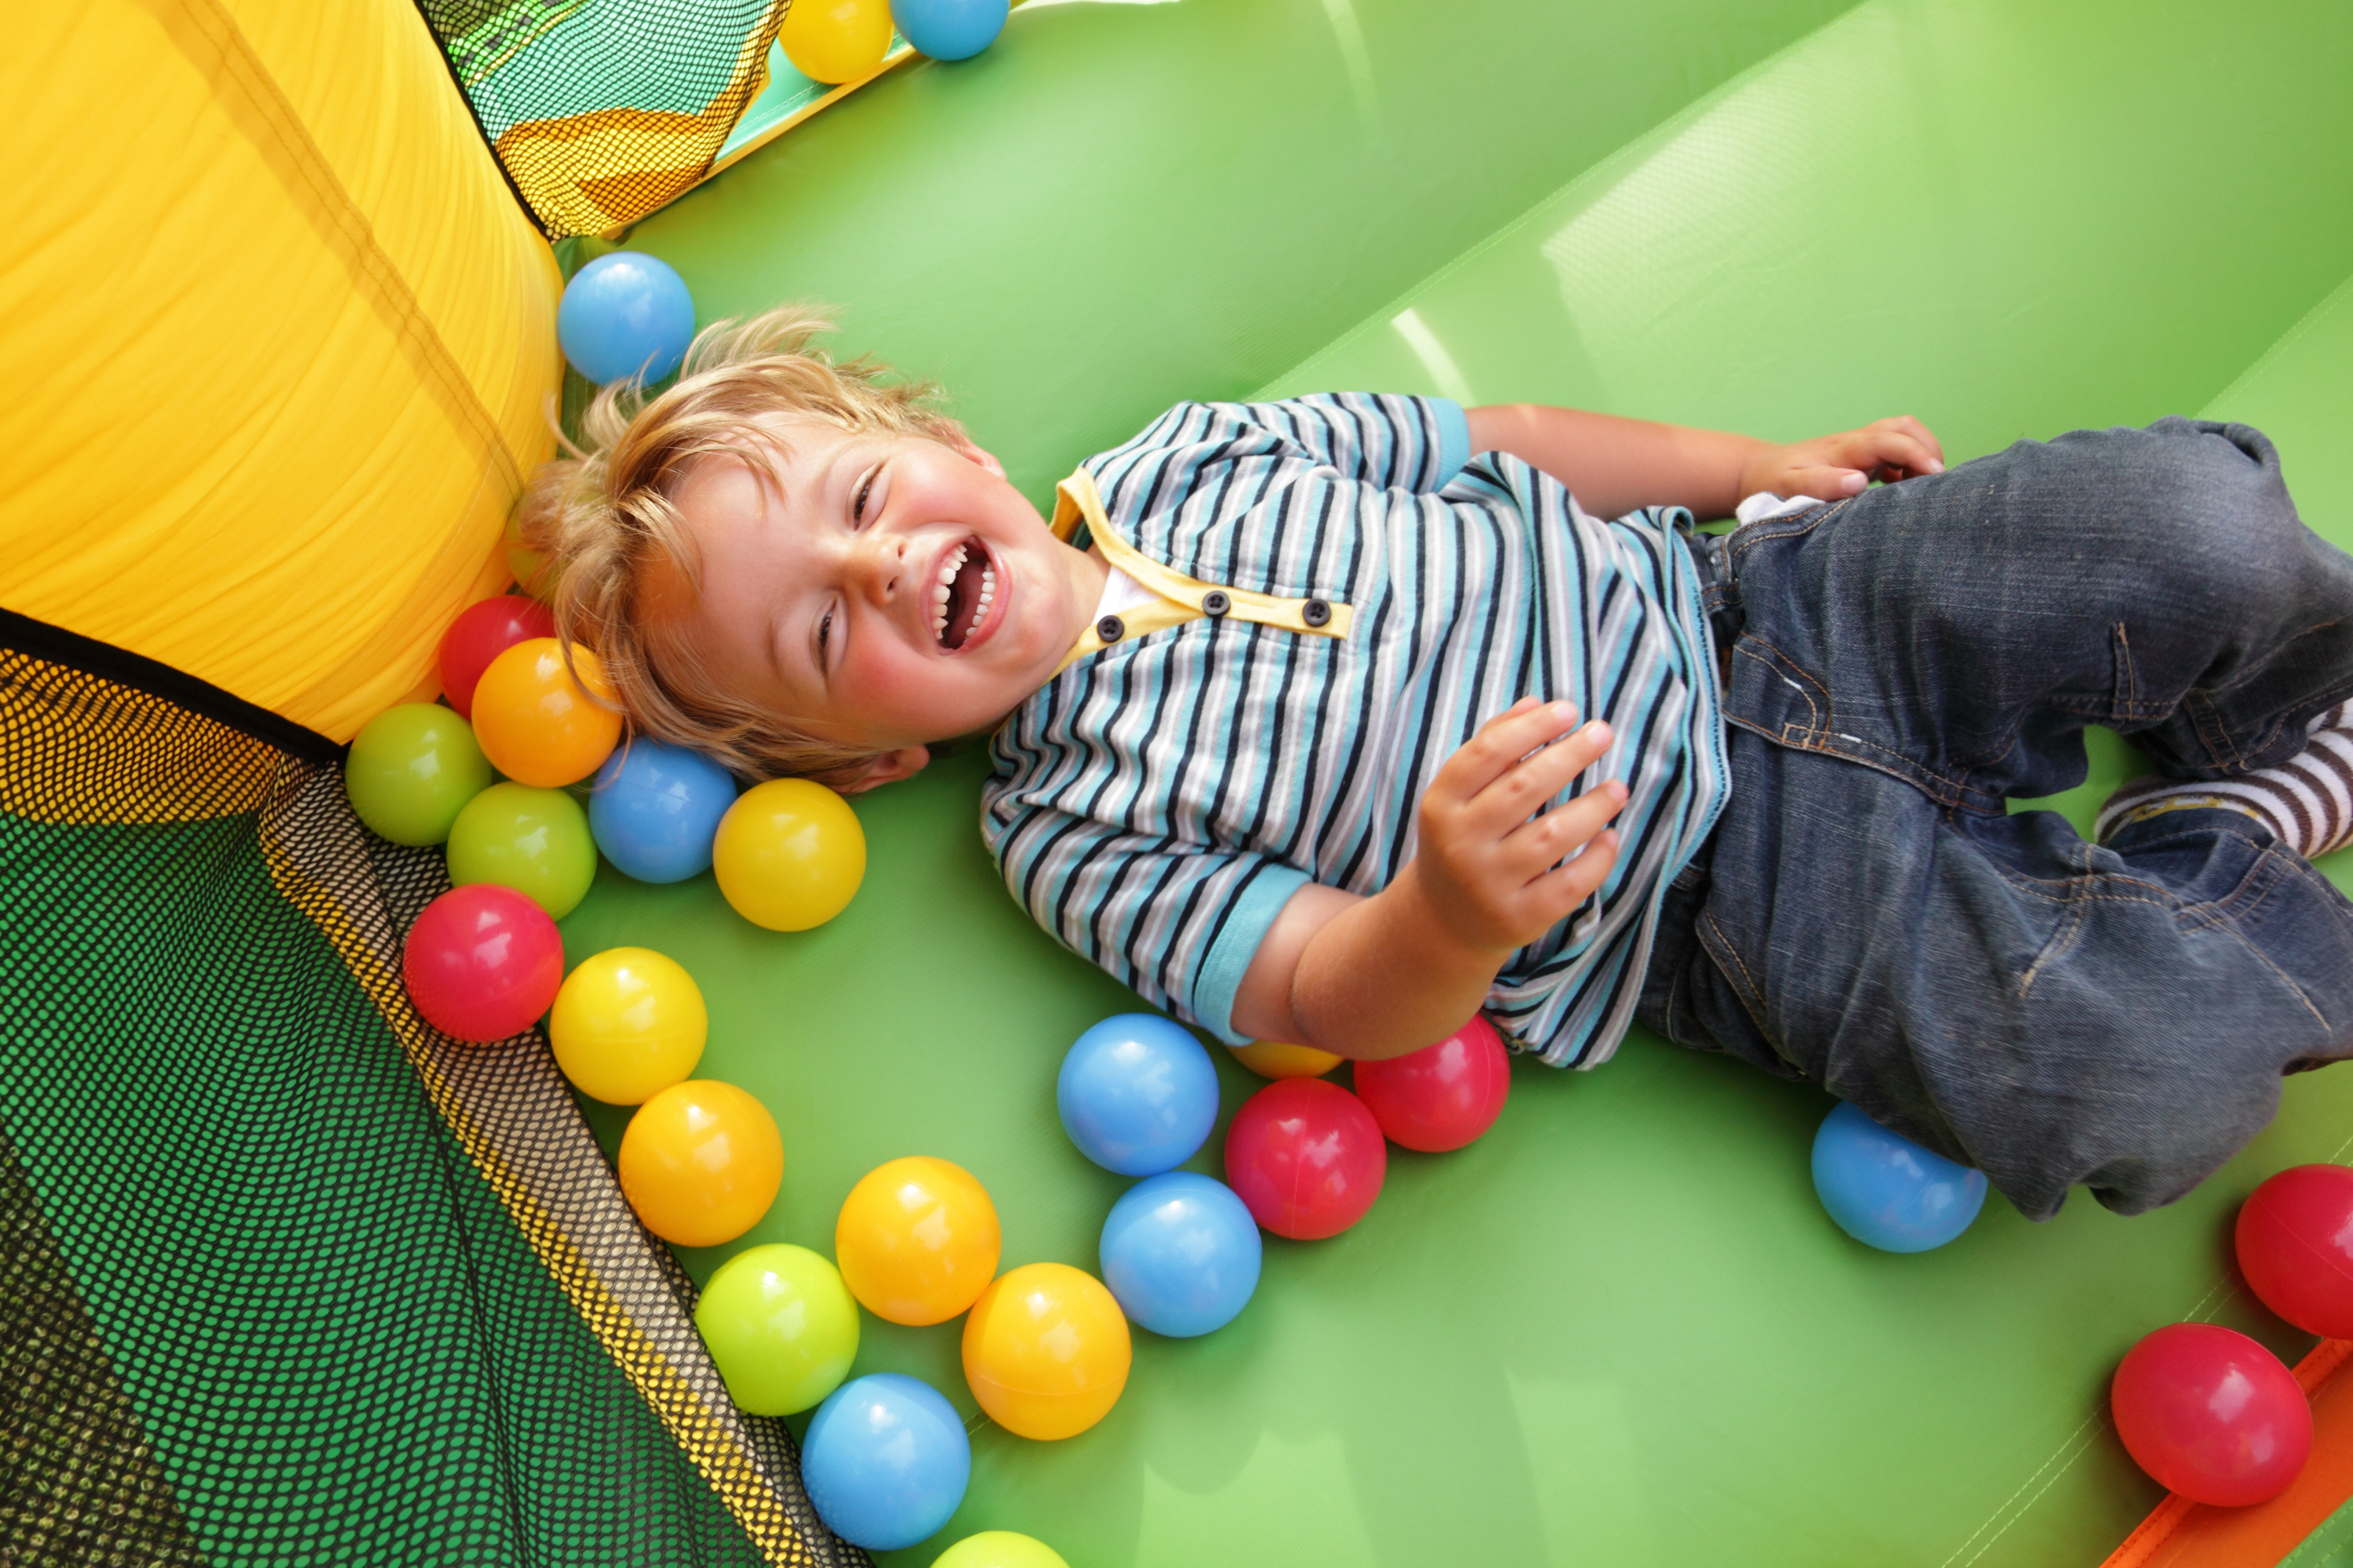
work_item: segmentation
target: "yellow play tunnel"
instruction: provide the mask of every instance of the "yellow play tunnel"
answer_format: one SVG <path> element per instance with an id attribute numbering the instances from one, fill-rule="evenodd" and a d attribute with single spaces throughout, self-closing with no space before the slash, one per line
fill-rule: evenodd
<path id="1" fill-rule="evenodd" d="M 246 0 L 76 0 L 72 5 L 18 7 L 0 65 L 0 139 L 13 211 L 0 265 L 0 360 L 9 387 L 0 408 L 0 605 L 164 662 L 340 740 L 392 702 L 432 692 L 435 639 L 458 609 L 504 584 L 500 532 L 525 477 L 553 445 L 543 410 L 562 370 L 553 326 L 561 281 L 553 256 L 501 181 L 427 26 L 408 0 L 285 5 Z"/>

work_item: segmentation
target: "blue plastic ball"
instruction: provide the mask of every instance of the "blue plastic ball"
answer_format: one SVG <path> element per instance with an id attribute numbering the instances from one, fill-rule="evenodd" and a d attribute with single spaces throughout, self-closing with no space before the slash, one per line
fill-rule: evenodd
<path id="1" fill-rule="evenodd" d="M 1066 1055 L 1057 1084 L 1058 1108 L 1066 1131 L 1082 1153 L 1100 1166 L 1128 1176 L 1154 1175 L 1178 1166 L 1199 1148 L 1213 1128 L 1219 1105 L 1216 1070 L 1205 1048 L 1184 1028 L 1160 1016 L 1124 1013 L 1087 1029 Z"/>
<path id="2" fill-rule="evenodd" d="M 1008 0 L 892 0 L 891 10 L 895 26 L 912 47 L 923 55 L 939 60 L 960 60 L 976 54 L 996 39 L 1008 17 Z"/>
<path id="3" fill-rule="evenodd" d="M 1816 1190 L 1831 1218 L 1852 1237 L 1873 1247 L 1892 1252 L 1919 1252 L 1940 1247 L 1960 1236 L 1978 1215 L 1988 1191 L 1985 1174 L 1942 1157 L 1883 1127 L 1851 1104 L 1841 1103 L 1824 1120 L 1813 1143 L 1811 1164 Z"/>
<path id="4" fill-rule="evenodd" d="M 640 374 L 648 384 L 662 379 L 678 367 L 694 334 L 694 308 L 683 279 L 665 262 L 647 254 L 621 250 L 599 257 L 580 268 L 566 286 L 558 310 L 558 335 L 566 360 L 587 379 L 600 384 Z"/>
<path id="5" fill-rule="evenodd" d="M 614 752 L 596 773 L 589 801 L 589 825 L 598 848 L 621 872 L 644 882 L 663 883 L 683 880 L 711 868 L 717 825 L 737 795 L 735 781 L 723 767 L 697 752 L 643 738 L 634 738 Z"/>
<path id="6" fill-rule="evenodd" d="M 970 1477 L 971 1451 L 964 1426 L 947 1399 L 916 1377 L 887 1373 L 864 1375 L 839 1387 L 820 1405 L 807 1431 L 802 1452 L 803 1484 L 822 1521 L 837 1534 L 870 1551 L 892 1551 L 913 1545 L 935 1533 L 957 1510 Z"/>
<path id="7" fill-rule="evenodd" d="M 1129 1320 L 1165 1337 L 1194 1337 L 1220 1328 L 1239 1314 L 1254 1292 L 1262 1262 L 1259 1226 L 1239 1195 L 1208 1175 L 1173 1171 L 1139 1182 L 1116 1202 L 1103 1226 L 1099 1250 L 1102 1277 Z"/>

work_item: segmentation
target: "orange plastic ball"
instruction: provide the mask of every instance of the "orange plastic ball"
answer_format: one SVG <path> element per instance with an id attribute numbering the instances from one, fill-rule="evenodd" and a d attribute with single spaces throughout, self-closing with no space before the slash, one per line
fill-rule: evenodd
<path id="1" fill-rule="evenodd" d="M 1092 1427 L 1108 1413 L 1124 1387 L 1133 1357 L 1128 1324 L 1106 1286 L 1080 1269 L 1058 1263 L 1038 1263 L 1017 1268 L 994 1282 L 971 1307 L 962 1339 L 962 1360 L 968 1385 L 980 1405 L 996 1423 L 1018 1436 L 1043 1440 L 1065 1438 Z"/>
<path id="2" fill-rule="evenodd" d="M 795 68 L 814 80 L 832 85 L 848 82 L 870 74 L 881 65 L 888 49 L 893 28 L 889 0 L 798 0 L 787 9 L 776 39 Z"/>
<path id="3" fill-rule="evenodd" d="M 1335 1054 L 1299 1045 L 1272 1041 L 1256 1041 L 1243 1046 L 1229 1047 L 1243 1066 L 1262 1078 L 1278 1080 L 1297 1078 L 1321 1078 L 1336 1068 L 1344 1058 Z"/>
<path id="4" fill-rule="evenodd" d="M 559 642 L 554 637 L 526 639 L 508 648 L 490 664 L 476 685 L 472 700 L 475 736 L 493 766 L 514 782 L 540 788 L 559 788 L 593 774 L 618 742 L 622 721 L 619 712 L 607 705 L 614 699 L 593 651 L 575 646 L 573 653 L 579 681 L 565 668 Z"/>
<path id="5" fill-rule="evenodd" d="M 967 1171 L 944 1159 L 913 1156 L 892 1160 L 871 1172 L 855 1185 L 840 1211 L 836 1234 L 836 1263 L 854 1296 L 871 1311 L 891 1322 L 918 1326 L 942 1322 L 966 1310 L 993 1279 L 1001 1253 L 999 1219 L 986 1189 Z"/>
<path id="6" fill-rule="evenodd" d="M 764 1216 L 779 1189 L 783 1163 L 782 1142 L 774 1119 L 757 1099 L 742 1089 L 720 1081 L 690 1079 L 654 1094 L 635 1112 L 623 1135 L 617 1163 L 620 1187 L 642 1221 L 657 1235 L 680 1246 L 718 1246 L 741 1237 Z"/>

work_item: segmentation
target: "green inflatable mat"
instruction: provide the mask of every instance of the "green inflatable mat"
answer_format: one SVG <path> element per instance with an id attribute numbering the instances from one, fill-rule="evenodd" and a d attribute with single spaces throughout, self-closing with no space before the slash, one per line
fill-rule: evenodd
<path id="1" fill-rule="evenodd" d="M 679 267 L 707 321 L 795 298 L 840 306 L 844 341 L 951 386 L 955 409 L 1031 495 L 1177 399 L 1356 387 L 1559 402 L 1788 438 L 1909 411 L 1936 428 L 1955 460 L 2062 429 L 2202 411 L 2268 428 L 2312 524 L 2353 543 L 2353 11 L 2329 3 L 2253 8 L 1981 0 L 1408 4 L 1408 0 L 1030 0 L 983 57 L 894 71 L 638 226 L 628 242 Z M 2189 1200 L 2129 1221 L 2079 1197 L 2041 1227 L 1993 1200 L 1974 1229 L 1941 1252 L 1897 1258 L 1851 1243 L 1820 1213 L 1807 1172 L 1821 1093 L 1641 1037 L 1590 1076 L 1518 1066 L 1510 1107 L 1482 1142 L 1445 1157 L 1393 1152 L 1388 1190 L 1362 1225 L 1325 1243 L 1269 1242 L 1262 1286 L 1238 1321 L 1198 1342 L 1138 1335 L 1128 1392 L 1101 1426 L 1061 1444 L 1027 1443 L 982 1421 L 959 1375 L 956 1330 L 867 1323 L 858 1369 L 921 1375 L 974 1418 L 972 1489 L 941 1536 L 883 1562 L 921 1564 L 972 1530 L 1025 1530 L 1082 1568 L 1464 1564 L 2094 1564 L 2157 1500 L 2105 1424 L 2106 1378 L 2137 1335 L 2184 1317 L 2230 1322 L 2292 1359 L 2310 1342 L 2253 1305 L 2228 1266 L 2228 1217 L 2263 1175 L 2353 1148 L 2353 1069 L 2294 1079 L 2275 1126 Z M 1069 1041 L 1134 997 L 1050 942 L 1008 898 L 974 830 L 985 758 L 976 747 L 858 803 L 872 854 L 865 889 L 837 921 L 798 936 L 759 931 L 729 912 L 709 880 L 642 887 L 607 869 L 564 930 L 570 954 L 640 942 L 684 962 L 709 998 L 712 1041 L 699 1070 L 759 1093 L 784 1130 L 786 1184 L 753 1241 L 829 1247 L 836 1208 L 860 1173 L 900 1153 L 951 1158 L 986 1182 L 1004 1220 L 1006 1265 L 1051 1258 L 1094 1269 L 1097 1228 L 1125 1183 L 1085 1163 L 1059 1130 L 1051 1085 Z M 2077 817 L 2132 765 L 2113 742 L 2063 807 Z M 1257 1081 L 1218 1051 L 1229 1114 Z M 609 1149 L 625 1113 L 590 1108 Z M 682 1255 L 702 1279 L 726 1252 Z"/>

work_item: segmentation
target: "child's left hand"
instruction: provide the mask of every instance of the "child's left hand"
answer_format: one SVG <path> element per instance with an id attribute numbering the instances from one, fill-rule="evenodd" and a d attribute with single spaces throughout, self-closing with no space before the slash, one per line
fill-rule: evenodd
<path id="1" fill-rule="evenodd" d="M 1892 483 L 1915 476 L 1941 473 L 1944 468 L 1940 442 L 1918 419 L 1906 416 L 1880 419 L 1861 428 L 1783 446 L 1760 444 L 1742 466 L 1737 499 L 1766 491 L 1785 498 L 1803 496 L 1831 501 L 1861 492 L 1873 479 Z"/>

